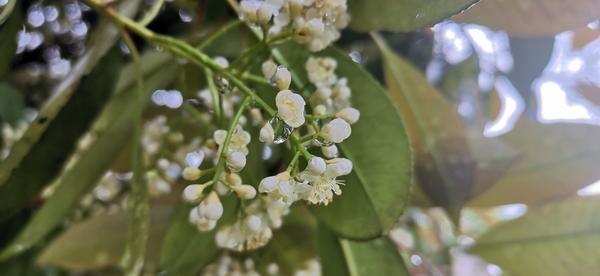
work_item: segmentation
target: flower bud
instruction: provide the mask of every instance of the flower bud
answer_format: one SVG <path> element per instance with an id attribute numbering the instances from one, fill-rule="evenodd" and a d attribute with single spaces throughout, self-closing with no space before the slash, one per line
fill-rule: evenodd
<path id="1" fill-rule="evenodd" d="M 314 156 L 309 160 L 308 164 L 307 169 L 311 174 L 316 175 L 320 175 L 324 173 L 326 169 L 326 164 L 324 159 L 320 157 L 316 156 Z"/>
<path id="2" fill-rule="evenodd" d="M 227 156 L 227 165 L 232 171 L 237 172 L 241 171 L 245 166 L 246 164 L 246 157 L 243 153 L 238 151 L 234 151 Z"/>
<path id="3" fill-rule="evenodd" d="M 257 21 L 257 12 L 260 6 L 261 2 L 256 0 L 244 0 L 240 2 L 240 12 L 243 19 L 248 21 L 253 22 Z"/>
<path id="4" fill-rule="evenodd" d="M 257 10 L 257 18 L 256 22 L 261 25 L 267 25 L 270 21 L 273 15 L 274 11 L 274 7 L 268 3 L 264 2 L 261 2 Z"/>
<path id="5" fill-rule="evenodd" d="M 323 116 L 327 114 L 327 110 L 326 106 L 322 105 L 317 105 L 314 109 L 314 111 L 315 115 L 319 116 Z"/>
<path id="6" fill-rule="evenodd" d="M 291 75 L 288 69 L 282 66 L 279 66 L 276 70 L 275 74 L 273 78 L 273 81 L 278 89 L 280 90 L 284 90 L 289 89 L 291 82 Z"/>
<path id="7" fill-rule="evenodd" d="M 326 175 L 332 177 L 337 177 L 345 175 L 348 175 L 352 170 L 353 166 L 351 161 L 345 158 L 335 158 L 337 159 L 330 160 L 328 165 L 327 163 L 326 174 Z"/>
<path id="8" fill-rule="evenodd" d="M 356 109 L 357 108 L 347 107 L 336 113 L 336 117 L 340 118 L 346 121 L 347 123 L 352 124 L 356 123 L 359 120 L 360 116 L 360 112 Z"/>
<path id="9" fill-rule="evenodd" d="M 231 186 L 235 186 L 240 185 L 242 184 L 242 180 L 239 174 L 235 173 L 231 173 L 226 176 L 226 180 Z"/>
<path id="10" fill-rule="evenodd" d="M 252 120 L 253 125 L 258 125 L 262 120 L 263 122 L 263 117 L 261 112 L 259 108 L 253 108 L 251 109 L 250 110 L 250 116 Z"/>
<path id="11" fill-rule="evenodd" d="M 336 118 L 328 123 L 322 127 L 320 135 L 328 141 L 335 143 L 341 143 L 350 136 L 351 132 L 351 127 L 346 121 L 342 119 Z"/>
<path id="12" fill-rule="evenodd" d="M 213 230 L 216 226 L 217 221 L 204 218 L 200 218 L 195 224 L 198 230 L 201 231 L 205 232 Z"/>
<path id="13" fill-rule="evenodd" d="M 203 151 L 194 151 L 196 152 L 191 152 L 186 154 L 185 160 L 188 166 L 189 167 L 196 168 L 200 167 L 200 166 L 204 159 L 204 155 L 205 156 Z"/>
<path id="14" fill-rule="evenodd" d="M 205 190 L 205 185 L 193 184 L 195 185 L 189 185 L 184 189 L 183 194 L 183 199 L 188 202 L 196 202 L 201 199 L 203 194 L 202 195 L 204 188 Z"/>
<path id="15" fill-rule="evenodd" d="M 255 215 L 249 215 L 245 220 L 245 224 L 248 229 L 252 232 L 254 233 L 258 233 L 261 229 L 262 223 L 262 219 L 259 217 Z"/>
<path id="16" fill-rule="evenodd" d="M 218 220 L 222 216 L 223 212 L 223 207 L 216 192 L 212 191 L 198 206 L 198 213 L 200 217 L 202 217 L 213 220 Z"/>
<path id="17" fill-rule="evenodd" d="M 274 135 L 274 130 L 272 126 L 268 121 L 260 130 L 259 136 L 259 140 L 262 142 L 267 143 L 273 143 L 275 138 Z"/>
<path id="18" fill-rule="evenodd" d="M 263 63 L 261 68 L 263 74 L 267 80 L 271 80 L 275 74 L 278 67 L 277 64 L 270 59 L 264 62 Z"/>
<path id="19" fill-rule="evenodd" d="M 337 146 L 333 145 L 326 147 L 322 147 L 321 150 L 323 154 L 326 158 L 334 158 L 338 156 L 338 150 Z"/>
<path id="20" fill-rule="evenodd" d="M 201 173 L 200 169 L 192 167 L 186 167 L 183 171 L 182 175 L 185 180 L 189 181 L 193 181 L 197 180 L 201 177 Z"/>
<path id="21" fill-rule="evenodd" d="M 238 186 L 233 186 L 232 188 L 239 197 L 246 200 L 253 199 L 256 195 L 256 189 L 250 185 L 236 185 Z"/>
<path id="22" fill-rule="evenodd" d="M 214 56 L 213 60 L 216 64 L 223 68 L 228 68 L 229 64 L 228 60 L 226 58 L 219 56 L 215 57 Z"/>
<path id="23" fill-rule="evenodd" d="M 289 90 L 283 90 L 277 93 L 276 100 L 276 104 L 278 111 L 278 116 L 288 125 L 294 128 L 298 128 L 305 123 L 304 112 L 304 107 L 306 104 L 304 100 L 301 95 L 294 93 Z"/>

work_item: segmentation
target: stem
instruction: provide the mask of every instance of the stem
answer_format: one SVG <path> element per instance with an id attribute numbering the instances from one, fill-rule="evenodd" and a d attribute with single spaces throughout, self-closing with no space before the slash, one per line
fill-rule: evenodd
<path id="1" fill-rule="evenodd" d="M 302 151 L 297 151 L 294 155 L 287 168 L 286 171 L 291 172 L 296 166 L 300 156 L 302 155 L 301 152 Z"/>
<path id="2" fill-rule="evenodd" d="M 228 23 L 212 34 L 205 39 L 203 41 L 196 49 L 201 50 L 212 44 L 215 41 L 223 35 L 228 32 L 232 29 L 241 25 L 242 22 L 239 20 L 235 20 Z"/>
<path id="3" fill-rule="evenodd" d="M 219 158 L 216 166 L 215 167 L 215 173 L 212 182 L 215 183 L 219 180 L 220 175 L 223 171 L 225 167 L 225 161 L 227 157 L 228 148 L 231 142 L 232 137 L 239 120 L 241 116 L 252 99 L 251 97 L 245 97 L 231 122 L 230 126 L 227 132 L 226 138 L 222 146 Z"/>
<path id="4" fill-rule="evenodd" d="M 223 123 L 223 111 L 222 107 L 221 96 L 214 82 L 214 76 L 211 71 L 205 68 L 205 73 L 209 90 L 210 92 L 214 110 L 215 110 L 217 125 L 221 127 Z"/>
<path id="5" fill-rule="evenodd" d="M 131 193 L 128 199 L 129 218 L 128 235 L 128 241 L 126 247 L 126 251 L 122 258 L 121 262 L 125 271 L 125 275 L 140 275 L 143 268 L 149 229 L 149 198 L 148 189 L 144 177 L 144 163 L 140 141 L 141 141 L 141 122 L 145 101 L 143 77 L 143 73 L 139 54 L 129 34 L 122 27 L 118 27 L 123 39 L 130 51 L 136 70 L 136 86 L 138 101 L 135 107 L 135 115 L 132 158 L 133 177 L 131 185 Z"/>
<path id="6" fill-rule="evenodd" d="M 168 50 L 177 56 L 185 58 L 200 66 L 210 69 L 213 72 L 220 75 L 230 81 L 231 84 L 239 89 L 248 99 L 244 100 L 252 100 L 256 103 L 271 116 L 276 116 L 276 111 L 231 72 L 223 68 L 217 64 L 207 55 L 183 41 L 167 36 L 159 35 L 130 19 L 121 15 L 110 7 L 105 7 L 97 0 L 84 0 L 82 1 L 94 9 L 105 14 L 118 24 L 122 25 L 149 41 Z M 310 158 L 312 156 L 295 136 L 291 136 L 291 142 L 298 147 L 305 157 Z M 303 87 L 299 78 L 293 78 L 296 82 L 300 84 L 299 87 Z"/>
<path id="7" fill-rule="evenodd" d="M 164 2 L 164 0 L 154 0 L 151 7 L 150 8 L 145 15 L 139 22 L 139 24 L 143 26 L 147 26 L 149 24 L 157 17 Z"/>

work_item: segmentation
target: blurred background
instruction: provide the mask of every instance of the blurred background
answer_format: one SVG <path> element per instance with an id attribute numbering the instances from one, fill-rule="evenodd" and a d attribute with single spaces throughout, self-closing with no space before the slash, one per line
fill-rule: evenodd
<path id="1" fill-rule="evenodd" d="M 416 156 L 415 177 L 411 206 L 390 234 L 407 263 L 412 275 L 567 275 L 571 271 L 585 271 L 594 276 L 600 259 L 600 162 L 600 8 L 595 0 L 563 1 L 554 0 L 492 1 L 484 0 L 464 12 L 417 32 L 367 34 L 346 30 L 338 43 L 354 61 L 361 64 L 391 90 L 401 85 L 389 69 L 372 36 L 385 39 L 394 51 L 422 73 L 433 89 L 415 86 L 413 92 L 423 96 L 414 98 L 409 109 L 430 127 L 430 133 L 421 146 L 426 154 Z M 0 49 L 11 39 L 17 40 L 16 49 L 0 52 L 0 61 L 13 60 L 0 69 L 0 115 L 2 131 L 0 158 L 4 159 L 43 105 L 61 85 L 67 85 L 69 75 L 75 70 L 86 70 L 79 65 L 90 47 L 90 32 L 99 25 L 99 18 L 80 1 L 19 1 L 14 12 L 22 15 L 0 23 Z M 148 26 L 153 30 L 195 41 L 236 16 L 220 1 L 168 0 L 157 19 Z M 40 257 L 41 268 L 47 273 L 61 276 L 64 268 L 103 274 L 107 263 L 90 255 L 90 259 L 65 253 L 63 242 L 77 243 L 84 236 L 67 232 L 53 241 Z M 104 210 L 119 209 L 123 202 L 114 199 L 126 188 L 130 175 L 116 163 L 100 184 L 82 203 Z M 241 31 L 207 51 L 232 58 L 250 41 L 248 32 Z M 1 228 L 0 244 L 4 245 L 14 234 L 9 226 Z M 172 187 L 158 180 L 152 188 L 158 196 Z M 165 172 L 177 175 L 182 168 L 174 163 L 163 163 Z M 151 110 L 147 116 L 149 128 L 160 127 L 160 121 Z M 10 4 L 8 0 L 0 0 L 0 14 Z M 196 92 L 174 84 L 184 95 Z M 73 222 L 90 214 L 84 212 L 74 216 Z M 121 50 L 125 57 L 130 54 L 122 42 Z M 440 171 L 452 172 L 440 177 Z"/>

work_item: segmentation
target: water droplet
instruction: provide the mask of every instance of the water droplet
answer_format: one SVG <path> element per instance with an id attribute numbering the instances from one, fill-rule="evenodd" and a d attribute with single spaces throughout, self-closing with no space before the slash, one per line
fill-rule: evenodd
<path id="1" fill-rule="evenodd" d="M 0 7 L 2 7 L 6 5 L 7 3 L 8 5 L 8 0 L 0 0 Z"/>
<path id="2" fill-rule="evenodd" d="M 320 136 L 317 136 L 317 138 L 313 140 L 317 146 L 324 147 L 328 147 L 334 145 L 335 143 L 326 140 Z"/>
<path id="3" fill-rule="evenodd" d="M 215 84 L 219 93 L 224 94 L 229 93 L 227 92 L 231 91 L 231 85 L 230 85 L 228 80 L 220 76 L 215 76 L 214 78 Z"/>
<path id="4" fill-rule="evenodd" d="M 182 22 L 188 23 L 192 21 L 193 19 L 193 14 L 189 10 L 181 9 L 179 11 L 179 16 Z"/>
<path id="5" fill-rule="evenodd" d="M 293 127 L 292 127 L 288 125 L 282 120 L 278 117 L 273 117 L 269 122 L 274 128 L 274 134 L 275 138 L 273 142 L 276 144 L 281 144 L 285 142 L 290 136 L 293 131 Z"/>

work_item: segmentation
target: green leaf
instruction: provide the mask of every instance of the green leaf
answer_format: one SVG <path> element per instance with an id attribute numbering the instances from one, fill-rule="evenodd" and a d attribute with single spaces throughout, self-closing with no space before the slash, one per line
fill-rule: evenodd
<path id="1" fill-rule="evenodd" d="M 406 275 L 410 275 L 398 250 L 398 249 L 388 237 L 382 237 L 366 242 L 353 241 L 336 237 L 334 233 L 320 225 L 318 236 L 318 247 L 321 263 L 323 275 L 341 275 L 360 276 L 383 275 L 393 275 L 397 276 Z"/>
<path id="2" fill-rule="evenodd" d="M 55 188 L 53 194 L 39 210 L 21 233 L 17 237 L 0 255 L 0 259 L 17 254 L 28 248 L 44 237 L 58 225 L 62 220 L 78 203 L 83 194 L 90 192 L 100 177 L 110 166 L 120 151 L 129 140 L 135 120 L 134 104 L 139 103 L 138 96 L 133 91 L 133 79 L 129 86 L 113 96 L 92 128 L 92 132 L 96 135 L 95 141 L 86 149 L 79 153 L 78 157 L 71 161 L 72 165 L 65 170 L 53 185 Z M 144 68 L 146 89 L 147 96 L 158 87 L 163 87 L 171 81 L 177 72 L 176 64 L 172 63 L 155 68 Z M 122 75 L 126 78 L 131 75 Z"/>
<path id="3" fill-rule="evenodd" d="M 97 28 L 90 37 L 90 47 L 86 54 L 79 59 L 67 77 L 54 88 L 51 94 L 53 95 L 40 110 L 38 115 L 28 128 L 22 138 L 13 146 L 10 154 L 0 165 L 0 195 L 4 197 L 0 201 L 0 222 L 20 209 L 35 198 L 46 184 L 54 178 L 73 149 L 76 141 L 88 128 L 110 95 L 111 88 L 114 84 L 113 76 L 117 74 L 114 69 L 96 65 L 116 41 L 117 32 L 109 21 L 102 20 Z M 123 3 L 122 12 L 127 15 L 133 14 L 139 0 Z M 87 77 L 77 89 L 76 86 L 83 76 L 88 75 L 93 67 L 97 72 Z"/>
<path id="4" fill-rule="evenodd" d="M 390 229 L 398 220 L 409 200 L 411 183 L 411 153 L 402 121 L 387 94 L 378 82 L 358 64 L 353 62 L 347 55 L 337 49 L 328 49 L 318 54 L 318 56 L 331 56 L 339 62 L 336 72 L 340 77 L 346 77 L 352 90 L 352 104 L 362 113 L 359 122 L 352 126 L 352 134 L 349 139 L 338 145 L 344 156 L 353 162 L 353 171 L 346 179 L 342 195 L 334 197 L 333 202 L 327 206 L 316 206 L 312 209 L 320 220 L 338 234 L 346 238 L 359 239 L 371 239 Z M 304 69 L 305 62 L 311 54 L 302 48 L 289 46 L 280 48 L 281 55 L 286 59 L 279 61 L 291 68 L 302 68 L 301 72 L 296 71 L 295 83 L 297 87 L 304 87 L 301 82 L 306 79 Z"/>
<path id="5" fill-rule="evenodd" d="M 456 217 L 467 198 L 472 185 L 475 165 L 472 159 L 468 142 L 465 137 L 466 129 L 461 119 L 451 103 L 446 100 L 435 88 L 430 85 L 422 74 L 406 61 L 389 49 L 381 39 L 376 39 L 384 56 L 384 72 L 387 85 L 391 96 L 404 118 L 415 154 L 415 168 L 417 179 L 424 191 L 435 204 L 445 207 L 451 217 Z"/>
<path id="6" fill-rule="evenodd" d="M 86 220 L 70 225 L 68 229 L 53 240 L 44 250 L 37 260 L 41 265 L 51 265 L 73 270 L 90 270 L 119 265 L 119 261 L 124 252 L 127 241 L 128 225 L 128 213 L 122 210 L 115 213 L 105 213 L 94 216 Z M 157 264 L 160 245 L 166 231 L 173 208 L 166 204 L 159 203 L 152 206 L 151 213 L 151 221 L 148 247 L 146 251 L 146 258 L 148 263 Z"/>
<path id="7" fill-rule="evenodd" d="M 189 213 L 193 206 L 184 202 L 180 202 L 177 206 L 163 243 L 160 254 L 160 260 L 159 265 L 161 271 L 165 271 L 169 275 L 195 275 L 215 259 L 219 256 L 220 251 L 217 247 L 214 236 L 216 231 L 206 232 L 202 232 L 189 222 Z M 238 207 L 238 201 L 234 196 L 220 197 L 224 208 L 224 213 L 217 225 L 216 229 L 223 225 L 234 222 Z"/>
<path id="8" fill-rule="evenodd" d="M 22 119 L 24 110 L 24 100 L 21 94 L 12 86 L 7 83 L 0 82 L 0 120 L 6 122 L 12 126 L 15 127 L 18 122 Z"/>
<path id="9" fill-rule="evenodd" d="M 480 24 L 494 29 L 506 31 L 513 36 L 551 36 L 561 32 L 574 29 L 580 27 L 584 27 L 590 22 L 600 18 L 600 2 L 593 0 L 564 1 L 560 0 L 530 0 L 526 1 L 518 0 L 486 0 L 478 3 L 468 10 L 461 14 L 454 17 L 453 19 L 462 22 Z"/>
<path id="10" fill-rule="evenodd" d="M 511 147 L 517 150 L 519 157 L 505 175 L 492 187 L 470 201 L 468 205 L 481 206 L 491 206 L 515 203 L 521 203 L 536 205 L 573 195 L 576 191 L 594 182 L 600 178 L 598 167 L 600 160 L 600 128 L 593 126 L 570 124 L 555 124 L 547 125 L 523 119 L 518 122 L 513 130 L 499 138 Z"/>
<path id="11" fill-rule="evenodd" d="M 257 252 L 258 257 L 256 258 L 257 262 L 258 271 L 267 274 L 269 264 L 273 263 L 277 263 L 280 275 L 294 275 L 294 272 L 304 268 L 308 260 L 313 259 L 317 257 L 317 224 L 315 218 L 310 213 L 309 209 L 302 205 L 294 205 L 291 209 L 290 214 L 285 217 L 283 226 L 275 231 L 272 239 L 266 246 Z"/>
<path id="12" fill-rule="evenodd" d="M 3 39 L 0 39 L 0 79 L 3 79 L 5 75 L 8 71 L 10 67 L 12 61 L 15 55 L 17 44 L 16 36 L 22 25 L 22 19 L 21 12 L 19 8 L 16 9 L 16 11 L 8 16 L 10 7 L 5 6 L 1 13 L 0 18 L 0 37 Z M 9 19 L 3 24 L 3 18 L 5 12 Z M 9 5 L 14 5 L 17 0 L 9 0 Z"/>
<path id="13" fill-rule="evenodd" d="M 600 200 L 598 196 L 584 198 L 578 197 L 558 202 L 530 211 L 525 215 L 515 220 L 497 226 L 481 236 L 471 251 L 490 262 L 498 265 L 506 272 L 513 275 L 596 275 L 600 269 L 600 253 L 598 249 L 600 242 Z"/>
<path id="14" fill-rule="evenodd" d="M 12 163 L 11 157 L 1 164 L 0 170 L 2 179 L 7 179 L 0 187 L 0 193 L 3 197 L 0 201 L 0 212 L 3 216 L 8 215 L 22 208 L 38 194 L 42 188 L 57 175 L 68 157 L 74 150 L 77 141 L 89 127 L 112 93 L 118 74 L 121 61 L 119 50 L 117 46 L 111 53 L 107 55 L 89 75 L 83 78 L 75 94 L 60 110 L 53 121 L 43 114 L 31 123 L 30 130 L 34 129 L 38 126 L 48 129 L 40 137 L 38 143 L 32 145 L 29 151 L 19 164 Z M 20 151 L 22 145 L 16 144 L 12 152 Z M 22 141 L 27 142 L 29 137 L 27 132 Z M 17 165 L 14 169 L 12 165 Z"/>
<path id="15" fill-rule="evenodd" d="M 352 29 L 365 32 L 382 30 L 386 31 L 405 32 L 417 30 L 428 27 L 465 9 L 479 0 L 372 0 L 348 0 L 349 11 L 352 18 L 350 26 Z"/>

